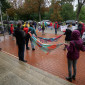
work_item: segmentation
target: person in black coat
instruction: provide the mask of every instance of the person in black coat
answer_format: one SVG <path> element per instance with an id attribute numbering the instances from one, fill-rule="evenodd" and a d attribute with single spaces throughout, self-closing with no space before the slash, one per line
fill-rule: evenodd
<path id="1" fill-rule="evenodd" d="M 80 34 L 81 37 L 81 31 L 83 26 L 81 20 L 78 25 L 78 29 L 76 30 L 79 30 Z"/>
<path id="2" fill-rule="evenodd" d="M 28 61 L 24 60 L 24 54 L 25 42 L 25 33 L 22 29 L 21 31 L 21 22 L 19 22 L 17 26 L 17 27 L 14 32 L 14 36 L 16 37 L 16 42 L 18 46 L 18 52 L 19 60 L 24 61 L 22 62 L 26 62 Z"/>
<path id="3" fill-rule="evenodd" d="M 71 28 L 72 30 L 71 25 L 68 25 L 67 29 L 66 30 L 64 35 L 66 35 L 65 38 L 65 43 L 69 44 L 71 40 L 71 32 L 72 34 Z M 65 45 L 64 50 L 66 50 L 66 46 Z"/>

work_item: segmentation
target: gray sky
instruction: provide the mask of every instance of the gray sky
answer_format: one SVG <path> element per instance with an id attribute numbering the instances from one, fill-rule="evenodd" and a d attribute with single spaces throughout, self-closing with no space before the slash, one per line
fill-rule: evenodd
<path id="1" fill-rule="evenodd" d="M 74 2 L 72 3 L 74 7 L 74 10 L 76 10 L 76 5 L 78 4 L 78 0 L 74 0 Z M 52 0 L 46 0 L 50 2 Z M 50 6 L 48 4 L 45 5 Z"/>
<path id="2" fill-rule="evenodd" d="M 76 10 L 76 5 L 78 4 L 78 0 L 75 0 L 73 3 L 74 6 L 74 10 Z"/>

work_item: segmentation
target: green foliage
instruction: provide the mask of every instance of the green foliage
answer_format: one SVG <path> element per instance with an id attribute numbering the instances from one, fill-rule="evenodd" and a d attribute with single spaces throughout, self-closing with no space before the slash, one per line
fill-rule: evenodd
<path id="1" fill-rule="evenodd" d="M 73 10 L 73 5 L 68 3 L 67 3 L 63 5 L 62 4 L 62 8 L 61 15 L 64 21 L 71 19 L 71 20 L 74 19 L 75 19 L 75 12 Z"/>
<path id="2" fill-rule="evenodd" d="M 6 12 L 6 8 L 7 9 L 11 7 L 10 5 L 11 4 L 6 1 L 8 0 L 1 0 L 2 8 L 2 12 Z"/>
<path id="3" fill-rule="evenodd" d="M 6 20 L 7 18 L 7 17 L 6 13 L 3 13 L 3 20 Z"/>
<path id="4" fill-rule="evenodd" d="M 85 6 L 83 6 L 80 13 L 79 18 L 79 20 L 85 20 Z"/>

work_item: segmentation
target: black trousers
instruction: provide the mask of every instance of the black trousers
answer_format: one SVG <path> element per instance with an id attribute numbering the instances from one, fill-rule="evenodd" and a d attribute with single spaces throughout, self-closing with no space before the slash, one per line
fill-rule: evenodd
<path id="1" fill-rule="evenodd" d="M 29 39 L 27 39 L 26 42 L 26 50 L 28 47 L 28 43 Z"/>
<path id="2" fill-rule="evenodd" d="M 19 60 L 22 60 L 23 62 L 24 58 L 24 54 L 25 44 L 21 45 L 18 45 L 18 52 Z"/>

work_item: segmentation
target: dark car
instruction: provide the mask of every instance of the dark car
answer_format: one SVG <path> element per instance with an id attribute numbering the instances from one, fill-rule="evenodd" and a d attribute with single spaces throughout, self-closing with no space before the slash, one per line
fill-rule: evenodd
<path id="1" fill-rule="evenodd" d="M 76 21 L 74 20 L 67 20 L 66 23 L 66 25 L 71 24 L 74 26 L 76 25 Z"/>

